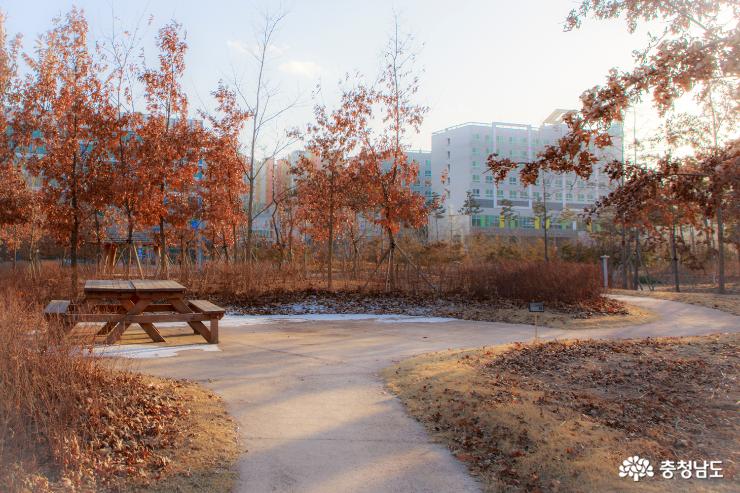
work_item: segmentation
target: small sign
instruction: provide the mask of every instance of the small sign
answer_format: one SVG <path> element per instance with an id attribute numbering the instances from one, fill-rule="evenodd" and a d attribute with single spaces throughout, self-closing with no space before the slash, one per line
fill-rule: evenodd
<path id="1" fill-rule="evenodd" d="M 544 303 L 542 302 L 530 302 L 528 308 L 529 312 L 544 312 Z"/>

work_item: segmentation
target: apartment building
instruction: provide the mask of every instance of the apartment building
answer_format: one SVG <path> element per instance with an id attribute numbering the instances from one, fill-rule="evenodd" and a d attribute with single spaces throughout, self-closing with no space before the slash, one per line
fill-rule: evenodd
<path id="1" fill-rule="evenodd" d="M 557 235 L 559 230 L 564 237 L 586 228 L 577 218 L 577 214 L 610 191 L 610 182 L 602 171 L 603 164 L 597 165 L 589 181 L 580 179 L 573 174 L 543 174 L 535 186 L 523 186 L 517 173 L 511 173 L 503 183 L 496 184 L 486 165 L 487 157 L 495 152 L 500 157 L 523 163 L 533 160 L 547 145 L 554 144 L 568 131 L 562 119 L 567 110 L 558 109 L 552 112 L 539 126 L 500 122 L 483 123 L 471 122 L 449 127 L 432 134 L 431 166 L 432 190 L 444 197 L 447 214 L 445 228 L 449 235 L 465 235 L 474 232 L 502 234 L 511 229 L 521 230 L 523 234 L 542 227 L 539 217 L 533 212 L 536 203 L 546 204 L 549 218 L 549 228 Z M 623 158 L 622 138 L 623 130 L 620 124 L 609 129 L 614 141 L 612 147 L 596 151 L 601 163 Z M 482 211 L 478 214 L 467 216 L 458 213 L 466 199 L 469 191 Z M 439 179 L 446 174 L 448 178 L 444 184 Z"/>

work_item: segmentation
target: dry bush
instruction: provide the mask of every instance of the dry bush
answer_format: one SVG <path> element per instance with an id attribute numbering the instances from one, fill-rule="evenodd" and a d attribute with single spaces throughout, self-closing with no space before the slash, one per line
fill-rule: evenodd
<path id="1" fill-rule="evenodd" d="M 9 491 L 41 491 L 49 489 L 95 488 L 119 476 L 157 474 L 166 464 L 166 458 L 158 454 L 157 450 L 170 444 L 178 432 L 176 418 L 186 412 L 172 394 L 165 389 L 145 384 L 140 375 L 116 370 L 90 353 L 88 349 L 50 330 L 41 316 L 41 306 L 23 300 L 7 288 L 0 290 L 0 377 L 0 483 Z"/>
<path id="2" fill-rule="evenodd" d="M 470 263 L 460 266 L 457 271 L 449 274 L 445 282 L 440 284 L 447 293 L 468 295 L 480 299 L 490 298 L 516 300 L 525 302 L 534 301 L 544 301 L 571 304 L 597 299 L 604 293 L 597 265 L 556 261 L 545 262 L 541 261 L 501 261 L 494 263 Z"/>

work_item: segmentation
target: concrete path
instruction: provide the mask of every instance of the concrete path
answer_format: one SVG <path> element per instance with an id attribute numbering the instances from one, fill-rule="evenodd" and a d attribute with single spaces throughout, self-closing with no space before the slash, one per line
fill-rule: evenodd
<path id="1" fill-rule="evenodd" d="M 478 484 L 444 446 L 432 442 L 421 425 L 405 414 L 402 404 L 386 391 L 377 371 L 410 355 L 450 348 L 472 347 L 531 340 L 534 327 L 524 325 L 462 321 L 442 323 L 382 323 L 373 321 L 313 322 L 281 322 L 240 326 L 235 318 L 221 330 L 221 352 L 186 351 L 175 357 L 136 361 L 139 370 L 163 376 L 194 379 L 221 394 L 239 425 L 241 444 L 245 451 L 238 464 L 240 476 L 239 491 L 250 492 L 455 492 L 478 491 Z M 660 313 L 660 321 L 633 327 L 587 331 L 540 330 L 541 338 L 680 336 L 740 331 L 740 317 L 706 308 L 655 299 L 626 297 L 622 299 Z"/>

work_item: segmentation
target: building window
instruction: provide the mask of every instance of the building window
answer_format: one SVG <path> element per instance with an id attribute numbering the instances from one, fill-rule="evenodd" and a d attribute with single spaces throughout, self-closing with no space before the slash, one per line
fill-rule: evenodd
<path id="1" fill-rule="evenodd" d="M 514 190 L 510 190 L 509 193 L 509 197 L 513 199 L 516 199 L 517 197 L 517 192 Z"/>
<path id="2" fill-rule="evenodd" d="M 517 178 L 515 176 L 511 176 L 510 178 L 509 176 L 509 184 L 514 185 L 518 184 L 517 183 Z"/>
<path id="3" fill-rule="evenodd" d="M 472 149 L 472 153 L 475 154 L 477 154 L 477 148 L 473 147 Z"/>
<path id="4" fill-rule="evenodd" d="M 492 198 L 493 196 L 493 189 L 486 189 L 485 192 L 486 197 L 488 198 Z"/>
<path id="5" fill-rule="evenodd" d="M 493 183 L 493 176 L 491 175 L 486 175 L 485 180 L 486 183 Z"/>
<path id="6" fill-rule="evenodd" d="M 474 168 L 478 168 L 478 162 L 476 161 L 472 161 L 472 167 Z"/>
<path id="7" fill-rule="evenodd" d="M 567 193 L 566 196 L 566 200 L 571 201 L 573 198 L 573 194 L 571 193 Z"/>
<path id="8" fill-rule="evenodd" d="M 497 197 L 499 198 L 503 198 L 504 196 L 503 190 L 499 189 L 497 189 Z"/>
<path id="9" fill-rule="evenodd" d="M 450 151 L 447 151 L 447 158 L 450 159 L 451 155 Z"/>
<path id="10" fill-rule="evenodd" d="M 555 196 L 557 200 L 561 200 L 562 198 L 562 192 L 556 192 Z"/>
<path id="11" fill-rule="evenodd" d="M 429 160 L 425 160 L 425 164 L 427 168 L 431 167 L 431 161 Z"/>
<path id="12" fill-rule="evenodd" d="M 476 133 L 475 135 L 475 139 L 480 139 L 480 134 Z"/>
<path id="13" fill-rule="evenodd" d="M 584 200 L 584 194 L 578 194 L 578 200 L 581 202 L 585 201 Z"/>
<path id="14" fill-rule="evenodd" d="M 472 176 L 472 181 L 475 183 L 479 183 L 480 181 L 480 175 L 474 174 Z"/>
<path id="15" fill-rule="evenodd" d="M 479 197 L 480 195 L 480 189 L 475 188 L 471 190 L 473 197 Z"/>
<path id="16" fill-rule="evenodd" d="M 528 192 L 524 190 L 523 190 L 521 191 L 520 192 L 520 198 L 524 199 L 528 199 Z"/>
<path id="17" fill-rule="evenodd" d="M 447 141 L 447 142 L 448 147 L 451 143 L 451 140 L 448 136 Z"/>
<path id="18" fill-rule="evenodd" d="M 588 198 L 589 201 L 592 201 L 594 199 L 594 195 L 592 194 L 588 194 L 587 198 Z"/>
<path id="19" fill-rule="evenodd" d="M 432 174 L 431 170 L 425 170 L 424 175 L 425 173 L 425 177 L 431 177 L 432 175 Z"/>

